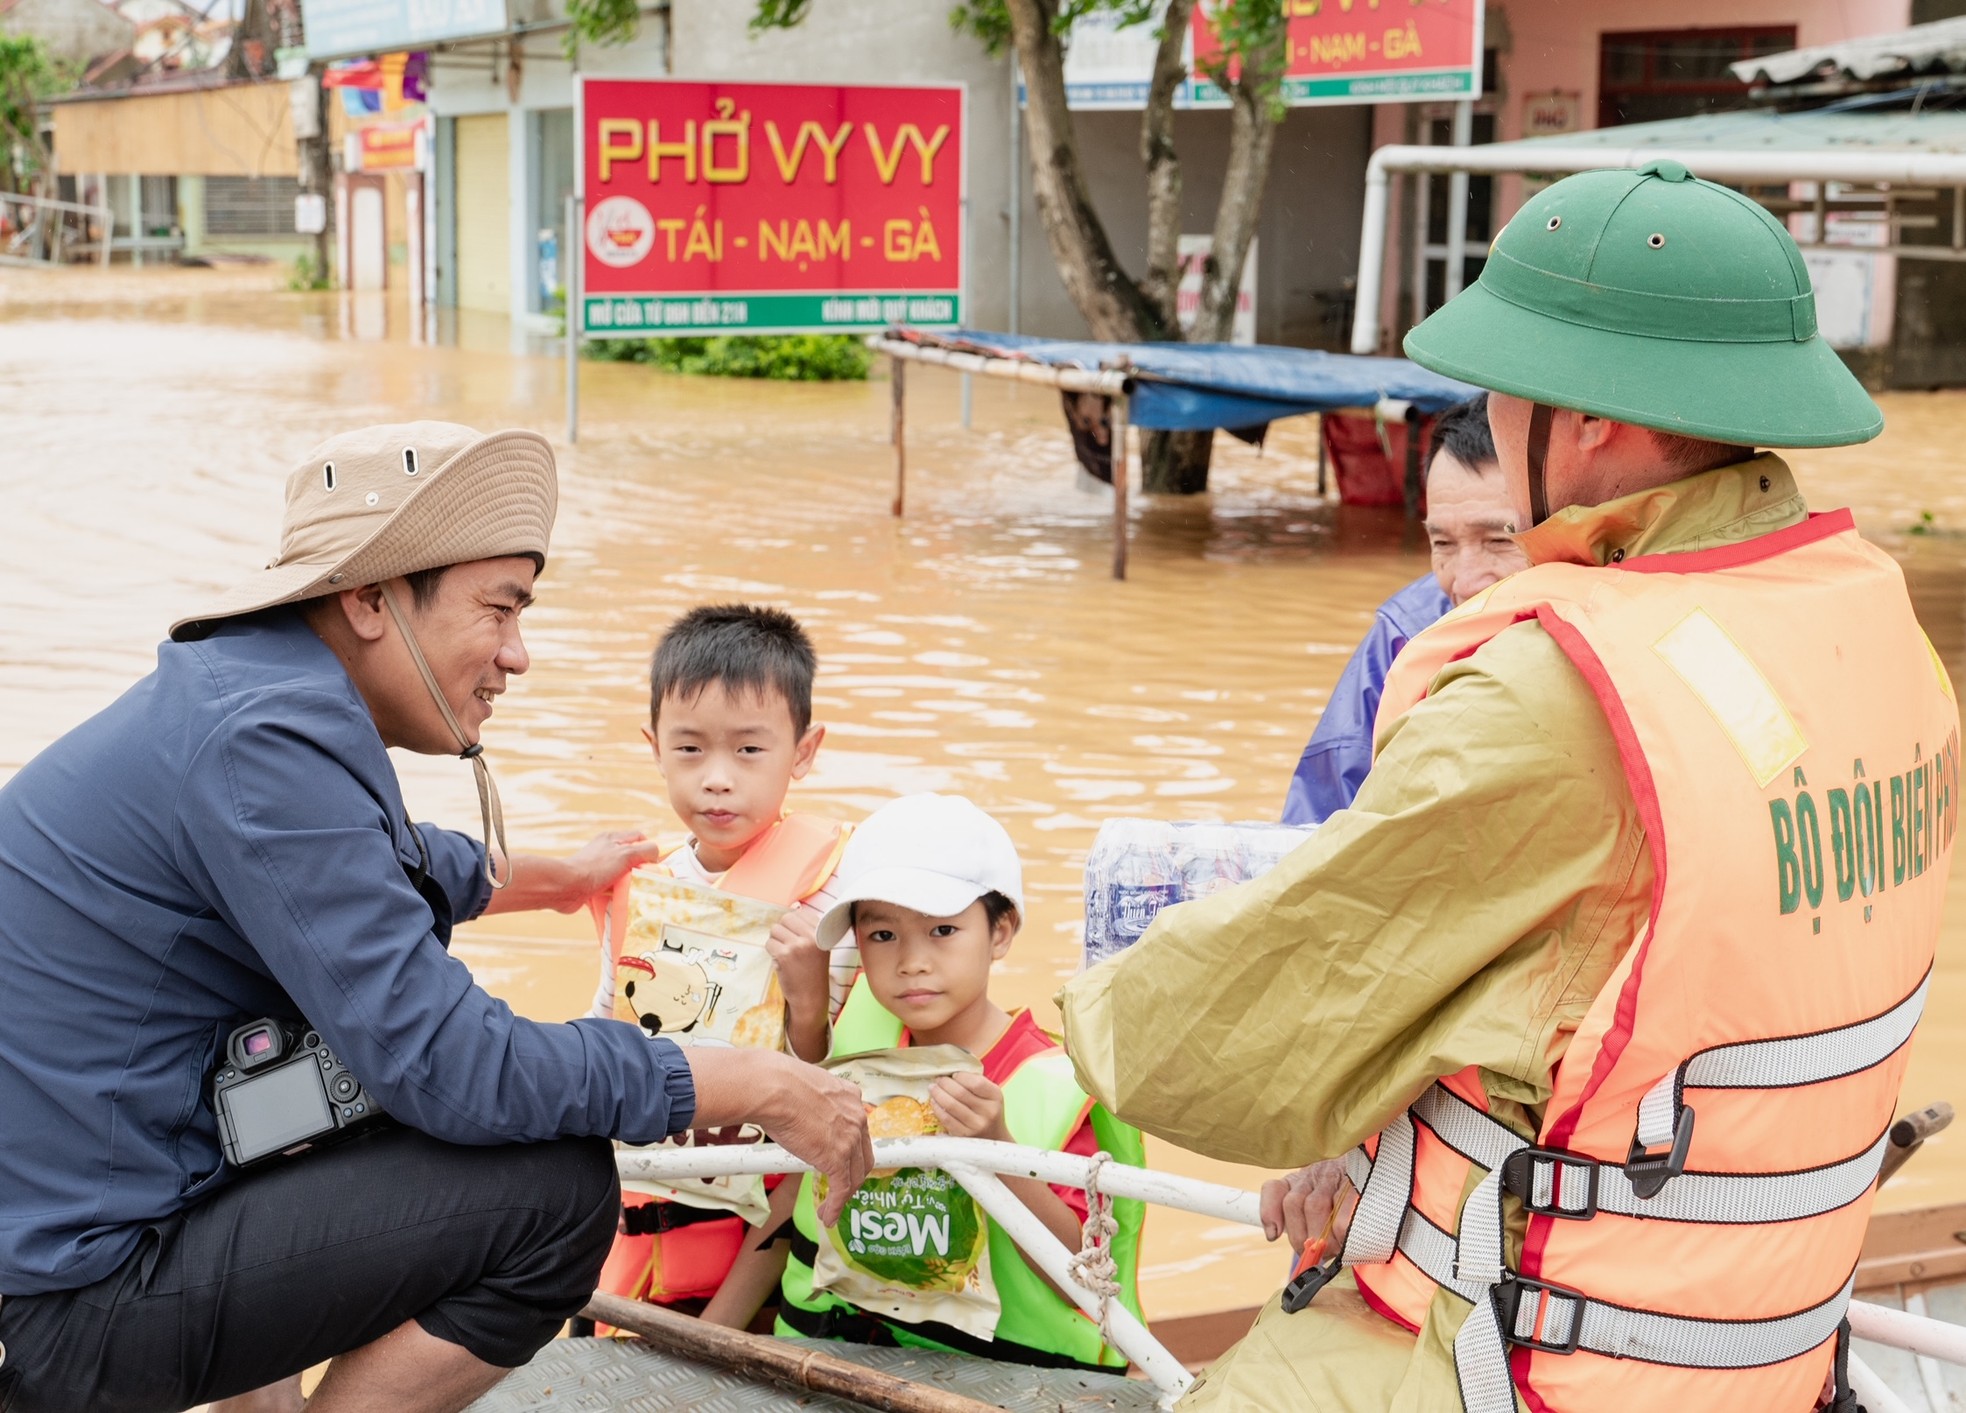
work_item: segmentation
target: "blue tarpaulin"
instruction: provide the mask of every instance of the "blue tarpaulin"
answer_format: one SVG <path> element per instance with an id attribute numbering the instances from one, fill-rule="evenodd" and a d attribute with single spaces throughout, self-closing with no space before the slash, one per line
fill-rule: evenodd
<path id="1" fill-rule="evenodd" d="M 1423 413 L 1436 412 L 1475 395 L 1477 388 L 1428 371 L 1405 359 L 1362 356 L 1271 346 L 1165 343 L 1125 344 L 1055 340 L 983 331 L 930 333 L 908 330 L 896 333 L 926 346 L 1032 360 L 1049 365 L 1099 370 L 1127 359 L 1134 384 L 1129 401 L 1132 424 L 1157 431 L 1256 427 L 1278 418 L 1348 408 L 1372 407 L 1387 398 L 1408 401 Z"/>

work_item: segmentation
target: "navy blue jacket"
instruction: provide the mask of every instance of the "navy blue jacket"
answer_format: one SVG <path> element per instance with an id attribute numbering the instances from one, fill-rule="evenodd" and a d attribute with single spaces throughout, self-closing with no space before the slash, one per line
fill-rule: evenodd
<path id="1" fill-rule="evenodd" d="M 308 1020 L 390 1115 L 446 1141 L 483 1145 L 588 1134 L 651 1142 L 688 1126 L 696 1101 L 678 1049 L 611 1019 L 534 1024 L 487 994 L 446 950 L 452 921 L 476 916 L 489 900 L 481 847 L 465 835 L 421 825 L 429 866 L 423 893 L 411 880 L 421 858 L 391 762 L 365 704 L 336 658 L 294 611 L 224 625 L 203 642 L 163 644 L 154 673 L 42 752 L 0 790 L 0 1295 L 80 1289 L 114 1270 L 136 1246 L 143 1227 L 200 1200 L 225 1182 L 208 1081 L 231 1029 L 262 1014 Z"/>
<path id="2" fill-rule="evenodd" d="M 1284 824 L 1316 824 L 1350 805 L 1371 765 L 1375 719 L 1390 666 L 1404 644 L 1435 622 L 1453 606 L 1431 572 L 1398 591 L 1379 608 L 1371 628 L 1351 657 L 1302 756 L 1289 787 L 1282 817 Z"/>

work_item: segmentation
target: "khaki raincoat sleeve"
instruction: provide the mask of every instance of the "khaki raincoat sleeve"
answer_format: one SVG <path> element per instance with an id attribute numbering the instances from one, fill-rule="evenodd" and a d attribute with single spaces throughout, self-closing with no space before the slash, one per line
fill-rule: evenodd
<path id="1" fill-rule="evenodd" d="M 1356 800 L 1270 873 L 1232 891 L 1165 910 L 1132 949 L 1071 981 L 1060 995 L 1066 1042 L 1085 1089 L 1121 1117 L 1175 1144 L 1228 1160 L 1283 1167 L 1335 1156 L 1375 1132 L 1434 1079 L 1479 1065 L 1491 1099 L 1538 1107 L 1548 1099 L 1553 1063 L 1645 916 L 1653 873 L 1641 826 L 1603 717 L 1583 680 L 1540 626 L 1521 623 L 1441 674 L 1430 697 L 1382 732 L 1374 764 Z"/>

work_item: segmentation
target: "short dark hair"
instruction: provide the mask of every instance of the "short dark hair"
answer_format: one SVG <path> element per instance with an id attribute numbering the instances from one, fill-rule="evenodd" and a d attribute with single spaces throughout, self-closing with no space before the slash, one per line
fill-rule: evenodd
<path id="1" fill-rule="evenodd" d="M 419 611 L 426 610 L 436 597 L 442 579 L 454 565 L 447 565 L 411 572 L 403 576 L 411 592 L 413 605 Z M 544 558 L 536 553 L 525 552 L 512 557 L 526 558 L 532 562 L 536 574 L 543 572 Z"/>
<path id="2" fill-rule="evenodd" d="M 1430 472 L 1435 458 L 1444 451 L 1472 472 L 1480 474 L 1484 466 L 1498 460 L 1488 419 L 1488 393 L 1482 392 L 1464 402 L 1454 405 L 1438 415 L 1433 428 L 1426 469 Z"/>
<path id="3" fill-rule="evenodd" d="M 662 701 L 670 695 L 692 700 L 710 685 L 719 684 L 728 692 L 776 693 L 787 703 L 797 734 L 803 736 L 812 721 L 812 685 L 818 660 L 808 634 L 791 614 L 771 607 L 742 604 L 701 605 L 684 614 L 662 636 L 651 659 L 650 724 L 658 723 Z"/>

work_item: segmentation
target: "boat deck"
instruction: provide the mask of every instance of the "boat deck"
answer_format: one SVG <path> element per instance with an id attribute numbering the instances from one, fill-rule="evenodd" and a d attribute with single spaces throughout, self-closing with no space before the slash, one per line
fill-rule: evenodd
<path id="1" fill-rule="evenodd" d="M 834 1397 L 779 1389 L 719 1368 L 656 1351 L 638 1340 L 558 1339 L 471 1408 L 467 1413 L 661 1413 L 682 1409 L 710 1413 L 863 1413 L 863 1405 Z M 1150 1383 L 1121 1377 L 998 1364 L 965 1355 L 794 1340 L 894 1376 L 963 1395 L 1014 1413 L 1143 1413 L 1156 1407 L 1156 1391 Z"/>

